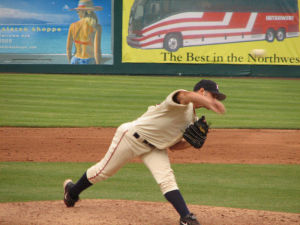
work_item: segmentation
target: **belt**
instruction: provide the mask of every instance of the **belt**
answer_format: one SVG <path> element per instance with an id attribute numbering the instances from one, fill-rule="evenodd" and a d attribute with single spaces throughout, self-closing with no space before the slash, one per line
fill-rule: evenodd
<path id="1" fill-rule="evenodd" d="M 143 143 L 147 145 L 152 148 L 155 148 L 155 146 L 150 143 L 145 139 L 141 139 L 140 135 L 136 132 L 133 134 L 134 137 Z"/>

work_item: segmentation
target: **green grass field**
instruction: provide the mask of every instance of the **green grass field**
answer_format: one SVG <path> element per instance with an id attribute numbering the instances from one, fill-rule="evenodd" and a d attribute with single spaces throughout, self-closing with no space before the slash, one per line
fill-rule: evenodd
<path id="1" fill-rule="evenodd" d="M 177 180 L 183 194 L 189 204 L 197 204 L 204 205 L 254 209 L 300 213 L 300 167 L 296 165 L 224 165 L 220 164 L 216 165 L 212 164 L 174 164 L 173 168 L 177 177 Z M 62 182 L 69 177 L 76 181 L 88 167 L 92 165 L 91 163 L 40 163 L 2 162 L 0 165 L 0 202 L 19 201 L 56 200 L 61 200 L 63 196 Z M 96 184 L 81 195 L 83 199 L 91 198 L 114 199 L 124 199 L 150 201 L 166 201 L 161 194 L 158 186 L 148 170 L 143 164 L 131 163 L 122 168 L 116 175 L 101 183 Z"/>
<path id="2" fill-rule="evenodd" d="M 191 90 L 194 84 L 202 78 L 196 77 L 162 77 L 140 76 L 99 76 L 77 75 L 42 75 L 0 74 L 0 126 L 51 127 L 87 127 L 92 126 L 115 127 L 124 122 L 133 120 L 145 111 L 149 105 L 160 103 L 171 91 L 181 88 Z M 174 164 L 173 168 L 176 174 L 177 180 L 188 203 L 195 204 L 267 210 L 300 213 L 300 165 L 256 165 Z M 226 115 L 217 115 L 204 109 L 198 110 L 198 115 L 205 114 L 208 121 L 212 123 L 212 128 L 257 128 L 300 129 L 300 80 L 264 79 L 211 78 L 218 83 L 221 91 L 228 95 L 224 105 L 228 108 Z M 89 163 L 42 163 L 0 162 L 0 202 L 50 200 L 57 200 L 62 198 L 62 183 L 65 178 L 70 177 L 77 180 L 90 165 Z M 83 193 L 82 198 L 128 199 L 154 201 L 165 201 L 152 177 L 143 164 L 128 164 L 115 176 Z"/>
<path id="3" fill-rule="evenodd" d="M 115 127 L 124 122 L 133 120 L 144 112 L 149 105 L 158 104 L 172 91 L 180 88 L 191 90 L 194 84 L 202 78 L 196 77 L 170 77 L 124 76 L 44 75 L 0 74 L 0 126 L 69 127 L 83 127 L 94 126 Z M 198 110 L 198 114 L 205 114 L 211 123 L 213 128 L 271 128 L 300 129 L 300 106 L 299 102 L 300 94 L 300 80 L 260 79 L 243 79 L 213 78 L 219 85 L 221 91 L 227 94 L 225 105 L 227 109 L 227 114 L 223 116 L 217 115 L 205 109 Z"/>

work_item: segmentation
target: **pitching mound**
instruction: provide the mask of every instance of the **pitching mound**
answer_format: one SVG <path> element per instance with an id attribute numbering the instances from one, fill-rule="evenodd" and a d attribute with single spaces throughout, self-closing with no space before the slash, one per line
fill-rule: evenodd
<path id="1" fill-rule="evenodd" d="M 167 203 L 142 202 L 136 201 L 114 200 L 82 200 L 73 208 L 66 208 L 62 201 L 14 203 L 6 203 L 0 204 L 0 224 L 7 225 L 24 225 L 32 224 L 47 225 L 51 224 L 60 225 L 68 225 L 70 224 L 83 225 L 157 225 L 161 224 L 166 225 L 173 225 L 178 224 L 178 216 L 172 207 Z M 191 210 L 197 215 L 202 224 L 221 225 L 263 225 L 298 225 L 300 222 L 300 214 L 279 213 L 264 211 L 238 209 L 189 205 Z"/>

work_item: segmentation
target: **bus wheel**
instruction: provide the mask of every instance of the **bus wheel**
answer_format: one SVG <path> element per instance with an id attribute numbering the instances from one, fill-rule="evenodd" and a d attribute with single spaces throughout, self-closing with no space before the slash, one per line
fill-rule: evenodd
<path id="1" fill-rule="evenodd" d="M 274 29 L 270 28 L 272 29 L 268 29 L 266 33 L 266 38 L 265 36 L 266 41 L 271 42 L 273 42 L 275 38 L 275 33 Z"/>
<path id="2" fill-rule="evenodd" d="M 279 41 L 283 41 L 286 37 L 286 33 L 284 28 L 281 28 L 277 30 L 276 35 L 276 39 Z"/>
<path id="3" fill-rule="evenodd" d="M 171 34 L 167 34 L 164 40 L 164 47 L 167 51 L 172 52 L 176 52 L 182 45 L 182 39 L 180 34 L 174 33 L 169 33 Z"/>

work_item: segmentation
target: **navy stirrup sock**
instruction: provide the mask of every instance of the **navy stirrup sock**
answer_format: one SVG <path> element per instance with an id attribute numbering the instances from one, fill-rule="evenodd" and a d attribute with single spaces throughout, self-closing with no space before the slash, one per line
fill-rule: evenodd
<path id="1" fill-rule="evenodd" d="M 70 195 L 73 199 L 74 198 L 78 197 L 81 192 L 86 189 L 92 185 L 88 180 L 87 178 L 86 171 L 83 175 L 77 182 L 70 190 Z"/>
<path id="2" fill-rule="evenodd" d="M 165 197 L 173 206 L 180 215 L 182 217 L 184 217 L 190 213 L 184 200 L 179 190 L 174 190 L 169 192 L 168 192 L 164 195 Z"/>

